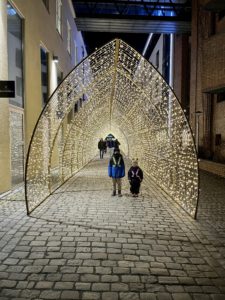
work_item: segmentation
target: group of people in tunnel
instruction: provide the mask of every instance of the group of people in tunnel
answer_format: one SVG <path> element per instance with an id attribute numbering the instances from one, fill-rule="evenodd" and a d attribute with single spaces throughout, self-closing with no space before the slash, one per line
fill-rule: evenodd
<path id="1" fill-rule="evenodd" d="M 108 166 L 108 176 L 112 178 L 113 188 L 112 196 L 116 196 L 116 192 L 118 191 L 118 196 L 122 198 L 122 179 L 125 175 L 125 165 L 124 161 L 123 156 L 120 151 L 120 143 L 117 139 L 113 141 L 114 140 L 104 140 L 101 138 L 98 144 L 98 148 L 100 151 L 100 159 L 103 159 L 103 155 L 107 152 L 107 146 L 110 150 L 110 158 Z M 143 181 L 143 173 L 142 169 L 138 166 L 138 158 L 132 158 L 132 165 L 128 172 L 128 178 L 130 185 L 130 191 L 133 197 L 138 197 L 140 189 L 141 182 Z M 112 148 L 113 150 L 113 154 L 111 154 Z"/>
<path id="2" fill-rule="evenodd" d="M 117 139 L 113 140 L 111 139 L 107 140 L 103 140 L 103 138 L 101 138 L 98 143 L 98 148 L 100 152 L 100 159 L 103 159 L 104 153 L 107 153 L 107 148 L 109 148 L 110 156 L 112 155 L 112 150 L 118 148 L 119 148 L 120 144 L 120 143 Z"/>

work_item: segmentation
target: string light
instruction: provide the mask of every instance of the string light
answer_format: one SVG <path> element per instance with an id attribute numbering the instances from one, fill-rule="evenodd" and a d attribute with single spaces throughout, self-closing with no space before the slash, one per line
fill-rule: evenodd
<path id="1" fill-rule="evenodd" d="M 170 88 L 154 67 L 132 48 L 123 41 L 116 39 L 97 50 L 76 67 L 61 84 L 52 96 L 40 117 L 31 141 L 26 170 L 26 197 L 28 213 L 32 211 L 51 193 L 76 172 L 90 161 L 97 153 L 97 142 L 100 137 L 105 137 L 110 133 L 117 137 L 121 144 L 121 150 L 130 157 L 139 157 L 139 163 L 147 175 L 151 177 L 184 209 L 193 217 L 195 216 L 198 196 L 198 166 L 193 138 L 187 121 L 178 101 Z M 74 112 L 74 105 L 85 95 L 86 100 L 78 112 Z M 69 119 L 72 114 L 73 118 Z"/>

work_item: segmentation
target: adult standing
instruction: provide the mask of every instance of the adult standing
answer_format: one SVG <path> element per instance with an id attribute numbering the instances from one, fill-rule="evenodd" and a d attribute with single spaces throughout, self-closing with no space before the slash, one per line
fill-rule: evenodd
<path id="1" fill-rule="evenodd" d="M 113 191 L 112 196 L 115 196 L 116 194 L 116 187 L 118 187 L 118 196 L 120 197 L 122 196 L 121 192 L 122 184 L 122 177 L 126 176 L 125 175 L 125 166 L 122 154 L 121 154 L 119 149 L 117 148 L 115 148 L 112 156 L 110 159 L 108 167 L 108 176 L 112 178 L 113 186 Z"/>
<path id="2" fill-rule="evenodd" d="M 100 152 L 100 159 L 103 159 L 103 157 L 105 150 L 105 143 L 102 137 L 98 143 L 98 148 Z"/>
<path id="3" fill-rule="evenodd" d="M 115 149 L 119 149 L 120 143 L 117 138 L 114 142 L 114 147 Z"/>

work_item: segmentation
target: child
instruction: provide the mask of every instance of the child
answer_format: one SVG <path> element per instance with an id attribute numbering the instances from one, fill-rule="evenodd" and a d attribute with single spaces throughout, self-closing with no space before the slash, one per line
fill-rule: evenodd
<path id="1" fill-rule="evenodd" d="M 138 165 L 138 160 L 137 158 L 132 160 L 132 167 L 129 169 L 128 174 L 128 179 L 130 183 L 130 192 L 132 193 L 133 197 L 138 197 L 140 186 L 141 183 L 143 179 L 143 172 L 139 166 Z"/>

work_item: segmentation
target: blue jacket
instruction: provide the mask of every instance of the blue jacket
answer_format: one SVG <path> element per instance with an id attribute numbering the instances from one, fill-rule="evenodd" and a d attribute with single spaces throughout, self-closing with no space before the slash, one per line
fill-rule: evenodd
<path id="1" fill-rule="evenodd" d="M 121 178 L 125 176 L 125 167 L 123 158 L 121 154 L 118 155 L 120 156 L 117 156 L 113 155 L 109 162 L 108 169 L 108 173 L 109 177 L 116 178 Z"/>

